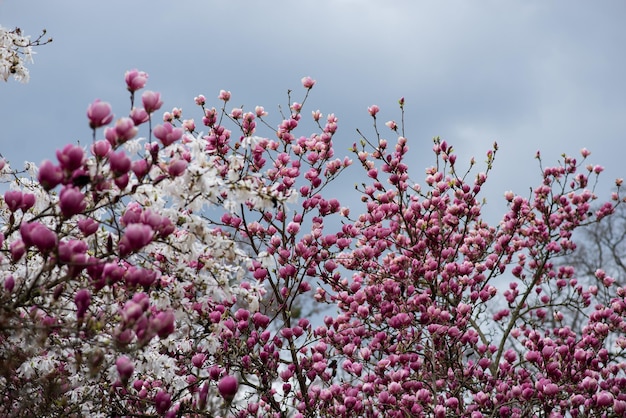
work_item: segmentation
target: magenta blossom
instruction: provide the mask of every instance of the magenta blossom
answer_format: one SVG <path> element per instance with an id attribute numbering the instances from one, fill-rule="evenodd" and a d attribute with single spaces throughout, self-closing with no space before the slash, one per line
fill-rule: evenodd
<path id="1" fill-rule="evenodd" d="M 109 162 L 112 172 L 117 176 L 119 176 L 128 173 L 131 167 L 131 161 L 129 157 L 122 151 L 117 152 L 111 152 L 109 155 Z"/>
<path id="2" fill-rule="evenodd" d="M 159 110 L 163 103 L 161 99 L 160 93 L 151 91 L 145 91 L 142 95 L 142 101 L 145 111 L 149 114 Z"/>
<path id="3" fill-rule="evenodd" d="M 81 167 L 83 164 L 85 156 L 84 150 L 80 146 L 68 144 L 61 150 L 56 151 L 57 158 L 62 169 L 68 172 L 71 172 Z"/>
<path id="4" fill-rule="evenodd" d="M 11 212 L 15 212 L 21 207 L 22 201 L 22 192 L 18 190 L 8 190 L 4 195 L 4 201 L 7 206 Z"/>
<path id="5" fill-rule="evenodd" d="M 137 108 L 133 107 L 131 111 L 129 116 L 133 121 L 135 125 L 136 126 L 137 126 L 146 122 L 149 120 L 149 115 L 147 111 L 143 108 Z"/>
<path id="6" fill-rule="evenodd" d="M 113 120 L 114 116 L 110 104 L 106 102 L 102 102 L 100 99 L 96 99 L 88 108 L 87 113 L 88 118 L 90 127 L 93 129 L 109 124 Z"/>
<path id="7" fill-rule="evenodd" d="M 9 250 L 11 254 L 11 258 L 13 262 L 16 262 L 20 260 L 25 253 L 26 251 L 26 246 L 23 240 L 18 239 L 13 241 L 12 241 L 9 246 Z"/>
<path id="8" fill-rule="evenodd" d="M 11 293 L 13 291 L 15 284 L 15 280 L 13 276 L 11 275 L 4 280 L 4 288 L 7 292 Z"/>
<path id="9" fill-rule="evenodd" d="M 378 106 L 377 105 L 373 105 L 369 107 L 368 108 L 368 112 L 369 112 L 371 116 L 375 117 L 376 115 L 379 111 L 380 110 Z"/>
<path id="10" fill-rule="evenodd" d="M 226 375 L 219 380 L 218 386 L 218 390 L 220 394 L 224 399 L 228 403 L 232 402 L 238 390 L 238 380 L 234 376 L 230 375 Z"/>
<path id="11" fill-rule="evenodd" d="M 183 128 L 175 128 L 172 124 L 168 122 L 161 125 L 156 126 L 153 131 L 155 137 L 161 141 L 164 146 L 168 146 L 181 138 L 183 134 Z"/>
<path id="12" fill-rule="evenodd" d="M 119 247 L 120 255 L 125 256 L 131 253 L 139 250 L 149 243 L 150 243 L 154 235 L 153 229 L 147 225 L 134 223 L 127 226 L 125 232 L 118 245 Z"/>
<path id="13" fill-rule="evenodd" d="M 163 415 L 168 411 L 171 405 L 171 395 L 164 391 L 159 391 L 156 395 L 154 399 L 155 406 L 158 413 Z"/>
<path id="14" fill-rule="evenodd" d="M 133 138 L 137 134 L 138 130 L 133 119 L 128 117 L 123 117 L 116 122 L 115 129 L 116 138 L 118 143 L 124 143 Z"/>
<path id="15" fill-rule="evenodd" d="M 144 88 L 148 78 L 148 74 L 142 71 L 136 69 L 126 71 L 125 75 L 125 79 L 127 87 L 130 92 L 134 92 L 140 89 Z"/>
<path id="16" fill-rule="evenodd" d="M 229 91 L 224 90 L 220 90 L 220 92 L 218 96 L 218 99 L 223 101 L 226 102 L 230 100 L 231 96 L 231 92 Z"/>
<path id="17" fill-rule="evenodd" d="M 39 167 L 38 178 L 39 183 L 43 186 L 45 190 L 50 190 L 54 188 L 63 181 L 63 173 L 60 167 L 55 165 L 49 160 L 45 160 Z"/>
<path id="18" fill-rule="evenodd" d="M 122 382 L 126 384 L 132 376 L 134 371 L 134 366 L 131 360 L 127 356 L 121 355 L 123 356 L 118 357 L 116 361 L 116 368 Z"/>
<path id="19" fill-rule="evenodd" d="M 111 145 L 109 141 L 105 140 L 99 140 L 94 143 L 93 143 L 91 147 L 91 151 L 93 155 L 99 158 L 103 158 L 106 157 L 111 149 Z M 108 131 L 111 128 L 107 128 Z"/>
<path id="20" fill-rule="evenodd" d="M 76 294 L 74 299 L 77 309 L 76 315 L 79 319 L 83 318 L 91 302 L 91 295 L 88 289 L 80 289 Z"/>
<path id="21" fill-rule="evenodd" d="M 57 237 L 55 233 L 39 222 L 31 222 L 29 223 L 23 223 L 20 228 L 20 232 L 23 242 L 27 247 L 34 246 L 43 254 L 48 254 L 57 245 Z"/>
<path id="22" fill-rule="evenodd" d="M 132 162 L 131 169 L 137 178 L 141 179 L 142 178 L 146 175 L 148 174 L 150 167 L 145 159 L 139 159 L 141 160 L 136 160 Z"/>
<path id="23" fill-rule="evenodd" d="M 31 208 L 35 205 L 36 201 L 36 197 L 34 194 L 30 193 L 23 193 L 22 198 L 22 202 L 20 206 L 20 209 L 24 212 L 28 211 Z"/>
<path id="24" fill-rule="evenodd" d="M 86 209 L 87 203 L 84 201 L 85 197 L 84 195 L 78 188 L 69 186 L 64 186 L 60 194 L 59 205 L 62 213 L 64 217 L 69 218 L 74 215 L 80 213 Z"/>
<path id="25" fill-rule="evenodd" d="M 175 159 L 171 161 L 170 161 L 168 165 L 168 174 L 173 177 L 177 177 L 183 175 L 187 167 L 188 163 L 184 160 L 179 159 Z"/>
<path id="26" fill-rule="evenodd" d="M 315 85 L 316 82 L 317 81 L 308 76 L 306 76 L 301 79 L 302 84 L 305 88 L 310 89 Z"/>
<path id="27" fill-rule="evenodd" d="M 174 314 L 170 311 L 159 312 L 151 321 L 151 326 L 160 338 L 167 338 L 170 334 L 174 332 L 175 328 L 175 319 Z"/>

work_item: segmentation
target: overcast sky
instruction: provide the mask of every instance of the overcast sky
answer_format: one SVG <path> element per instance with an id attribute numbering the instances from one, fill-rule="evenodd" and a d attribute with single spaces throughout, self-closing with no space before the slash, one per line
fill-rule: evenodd
<path id="1" fill-rule="evenodd" d="M 221 88 L 233 91 L 232 105 L 262 106 L 277 116 L 277 104 L 285 105 L 287 88 L 300 92 L 300 77 L 309 75 L 317 80 L 306 115 L 318 108 L 325 114 L 333 112 L 339 117 L 339 130 L 335 142 L 340 156 L 357 138 L 355 128 L 371 133 L 367 107 L 375 103 L 381 107 L 380 121 L 398 118 L 397 99 L 406 97 L 407 136 L 415 160 L 410 162 L 414 179 L 422 179 L 425 166 L 432 164 L 431 137 L 439 135 L 457 148 L 459 164 L 475 156 L 480 163 L 494 140 L 501 146 L 488 191 L 498 200 L 509 188 L 524 194 L 540 180 L 534 154 L 540 149 L 546 165 L 557 161 L 562 153 L 577 154 L 583 146 L 592 151 L 591 162 L 605 166 L 601 192 L 607 196 L 616 177 L 626 177 L 626 23 L 626 1 L 384 1 L 376 0 L 258 1 L 168 1 L 0 0 L 0 25 L 10 28 L 18 26 L 35 37 L 43 27 L 55 41 L 37 50 L 29 84 L 23 85 L 13 80 L 0 84 L 0 152 L 17 167 L 26 159 L 39 163 L 68 142 L 90 143 L 91 136 L 84 113 L 95 97 L 112 103 L 117 117 L 126 115 L 129 103 L 123 79 L 125 70 L 136 68 L 150 73 L 148 88 L 162 92 L 166 110 L 181 106 L 187 116 L 199 118 L 192 98 L 203 93 L 217 106 L 216 96 Z"/>

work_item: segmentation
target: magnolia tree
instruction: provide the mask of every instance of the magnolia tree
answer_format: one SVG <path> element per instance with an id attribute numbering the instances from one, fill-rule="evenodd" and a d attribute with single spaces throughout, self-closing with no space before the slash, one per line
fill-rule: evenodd
<path id="1" fill-rule="evenodd" d="M 489 150 L 483 172 L 460 168 L 451 146 L 436 137 L 433 148 L 434 163 L 421 183 L 410 179 L 403 123 L 387 122 L 389 141 L 379 131 L 377 105 L 367 109 L 374 122 L 373 136 L 362 135 L 352 147 L 355 170 L 362 168 L 361 201 L 350 209 L 333 194 L 331 182 L 344 177 L 353 160 L 335 155 L 336 116 L 311 112 L 316 131 L 303 134 L 303 107 L 315 81 L 305 76 L 302 103 L 289 100 L 289 113 L 273 121 L 263 107 L 226 109 L 231 92 L 220 91 L 215 108 L 204 96 L 195 97 L 199 123 L 176 108 L 157 117 L 162 104 L 159 93 L 144 90 L 148 75 L 135 69 L 125 74 L 132 105 L 127 116 L 115 120 L 109 103 L 96 100 L 86 110 L 92 134 L 90 146 L 68 145 L 56 152 L 56 159 L 19 171 L 2 162 L 2 176 L 9 185 L 1 203 L 0 326 L 0 410 L 3 416 L 122 416 L 351 417 L 624 416 L 626 412 L 626 291 L 600 269 L 595 273 L 596 283 L 582 285 L 574 268 L 555 262 L 575 249 L 572 233 L 611 214 L 620 202 L 619 191 L 593 212 L 593 185 L 602 167 L 584 165 L 590 152 L 582 150 L 581 161 L 565 156 L 558 166 L 541 168 L 542 180 L 529 198 L 505 193 L 508 208 L 500 223 L 491 226 L 481 219 L 481 193 L 498 149 Z M 585 317 L 578 328 L 569 326 L 565 307 L 579 309 Z M 325 312 L 318 320 L 297 315 L 305 303 Z"/>

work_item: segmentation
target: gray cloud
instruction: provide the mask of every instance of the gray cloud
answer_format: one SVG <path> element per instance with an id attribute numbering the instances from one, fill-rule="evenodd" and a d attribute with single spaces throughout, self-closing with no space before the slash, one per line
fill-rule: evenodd
<path id="1" fill-rule="evenodd" d="M 45 26 L 55 43 L 39 49 L 28 86 L 13 82 L 0 86 L 0 152 L 16 162 L 29 158 L 37 162 L 54 156 L 54 150 L 69 142 L 91 140 L 85 117 L 86 106 L 97 97 L 111 102 L 118 117 L 126 113 L 128 105 L 122 74 L 131 67 L 150 72 L 149 88 L 163 92 L 167 107 L 180 106 L 185 111 L 194 111 L 193 97 L 201 92 L 212 100 L 222 88 L 233 91 L 233 105 L 263 105 L 273 113 L 278 103 L 285 105 L 287 88 L 298 89 L 300 76 L 310 75 L 318 80 L 311 99 L 311 108 L 336 113 L 340 119 L 339 141 L 343 150 L 356 139 L 355 127 L 367 128 L 372 124 L 365 109 L 374 102 L 382 107 L 381 119 L 398 119 L 397 98 L 406 96 L 407 126 L 414 159 L 415 179 L 421 178 L 424 166 L 430 164 L 430 139 L 437 134 L 455 145 L 461 162 L 475 155 L 479 161 L 495 139 L 502 147 L 489 190 L 497 200 L 504 190 L 525 191 L 538 176 L 534 153 L 540 148 L 547 163 L 555 163 L 562 152 L 573 154 L 585 146 L 593 151 L 592 160 L 607 167 L 602 190 L 609 192 L 613 178 L 623 176 L 624 135 L 626 131 L 626 82 L 624 78 L 626 31 L 622 21 L 626 7 L 622 2 L 503 2 L 326 1 L 221 2 L 191 1 L 175 3 L 162 1 L 90 2 L 63 0 L 52 2 L 6 0 L 0 3 L 0 25 L 19 26 L 32 35 Z"/>

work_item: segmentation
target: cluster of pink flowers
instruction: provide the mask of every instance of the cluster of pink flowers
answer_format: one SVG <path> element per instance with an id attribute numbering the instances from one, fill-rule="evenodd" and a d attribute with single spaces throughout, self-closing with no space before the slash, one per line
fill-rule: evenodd
<path id="1" fill-rule="evenodd" d="M 574 251 L 573 232 L 610 215 L 621 200 L 618 193 L 599 207 L 590 185 L 603 169 L 567 157 L 557 167 L 542 168 L 543 180 L 530 198 L 504 193 L 509 208 L 498 225 L 488 225 L 482 218 L 481 192 L 494 163 L 498 145 L 488 151 L 485 172 L 458 171 L 457 157 L 448 142 L 434 138 L 434 166 L 427 168 L 423 184 L 410 179 L 408 138 L 387 139 L 376 128 L 374 140 L 364 136 L 351 150 L 363 174 L 360 192 L 362 208 L 329 195 L 332 184 L 353 164 L 349 157 L 336 157 L 333 142 L 339 118 L 316 111 L 311 114 L 320 131 L 305 136 L 298 133 L 307 97 L 316 80 L 303 77 L 304 99 L 288 103 L 291 113 L 280 119 L 269 137 L 259 136 L 258 126 L 271 126 L 265 107 L 225 109 L 233 93 L 220 90 L 217 109 L 202 95 L 195 97 L 202 127 L 177 108 L 164 113 L 161 123 L 153 126 L 163 102 L 158 92 L 143 91 L 140 108 L 135 107 L 135 93 L 145 88 L 149 75 L 134 69 L 124 77 L 131 99 L 129 115 L 115 120 L 110 104 L 97 99 L 86 110 L 94 141 L 88 149 L 68 144 L 27 179 L 2 160 L 0 173 L 8 186 L 0 205 L 0 415 L 19 416 L 25 411 L 38 416 L 112 416 L 365 417 L 616 416 L 626 415 L 626 290 L 600 269 L 591 284 L 579 279 L 573 267 L 556 263 L 559 257 Z M 375 104 L 366 110 L 375 122 L 383 113 Z M 393 136 L 404 128 L 391 120 L 385 124 Z M 143 128 L 148 139 L 136 137 Z M 584 148 L 582 161 L 591 154 Z"/>

